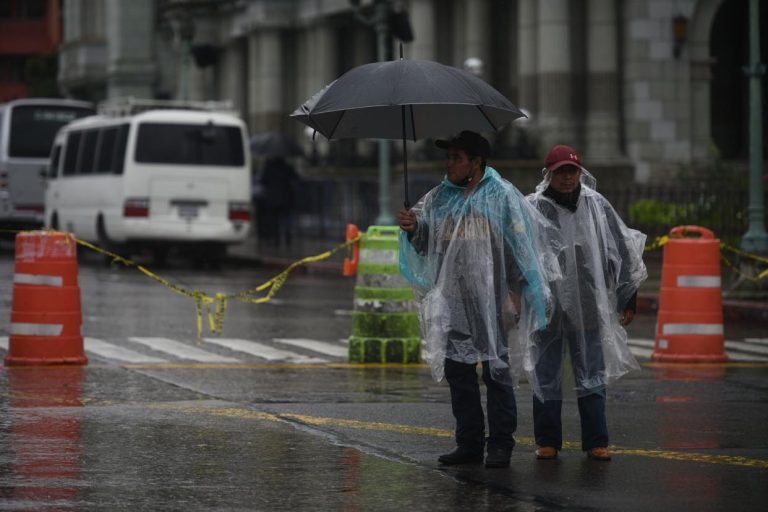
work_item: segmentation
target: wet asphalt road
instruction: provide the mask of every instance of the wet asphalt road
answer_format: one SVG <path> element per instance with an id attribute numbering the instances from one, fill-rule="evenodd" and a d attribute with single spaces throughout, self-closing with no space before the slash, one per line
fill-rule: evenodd
<path id="1" fill-rule="evenodd" d="M 343 364 L 297 364 L 250 359 L 237 364 L 180 361 L 169 364 L 129 364 L 93 357 L 85 368 L 3 368 L 0 372 L 0 510 L 663 510 L 765 510 L 768 503 L 768 369 L 764 363 L 677 367 L 644 365 L 644 369 L 621 380 L 609 391 L 609 423 L 615 455 L 612 463 L 589 462 L 579 450 L 578 418 L 573 396 L 564 403 L 564 432 L 568 443 L 558 461 L 534 460 L 529 389 L 524 382 L 518 392 L 519 412 L 518 442 L 510 469 L 492 470 L 476 465 L 457 468 L 440 468 L 435 457 L 453 448 L 451 416 L 447 386 L 433 382 L 426 367 L 362 367 Z M 85 263 L 81 268 L 85 335 L 117 343 L 131 336 L 165 336 L 195 344 L 194 307 L 136 274 Z M 349 318 L 338 311 L 350 307 L 352 283 L 340 279 L 296 274 L 279 294 L 280 302 L 266 306 L 233 305 L 227 316 L 225 335 L 253 339 L 302 336 L 331 341 L 349 334 Z M 234 267 L 214 274 L 174 268 L 164 273 L 187 286 L 226 291 L 237 290 L 271 273 Z M 8 284 L 13 262 L 0 254 L 0 280 Z M 11 302 L 7 286 L 0 293 L 0 315 L 7 317 Z M 636 327 L 646 337 L 644 324 L 653 327 L 653 318 L 641 318 Z M 765 336 L 762 326 L 753 326 L 746 333 Z M 0 335 L 7 335 L 7 323 L 0 321 Z"/>

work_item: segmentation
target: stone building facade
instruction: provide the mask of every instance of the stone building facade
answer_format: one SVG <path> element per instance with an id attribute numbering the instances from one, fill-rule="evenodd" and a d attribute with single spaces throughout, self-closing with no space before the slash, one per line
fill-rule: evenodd
<path id="1" fill-rule="evenodd" d="M 501 157 L 540 159 L 550 144 L 567 143 L 579 148 L 592 165 L 629 167 L 637 183 L 662 179 L 681 167 L 695 167 L 711 159 L 715 147 L 723 158 L 745 160 L 747 153 L 747 112 L 746 79 L 739 69 L 747 63 L 747 2 L 730 0 L 391 0 L 391 8 L 407 10 L 415 40 L 404 45 L 405 58 L 434 60 L 461 68 L 470 58 L 481 61 L 480 75 L 530 114 L 530 119 L 507 129 L 496 142 Z M 347 0 L 64 0 L 64 40 L 60 55 L 60 87 L 69 96 L 96 99 L 128 97 L 231 100 L 253 132 L 283 130 L 304 138 L 303 127 L 286 116 L 316 91 L 353 66 L 377 60 L 376 33 L 363 21 L 375 0 L 361 0 L 358 14 Z M 536 143 L 534 153 L 524 155 L 515 149 L 522 135 Z M 375 145 L 352 142 L 352 151 L 374 151 Z"/>

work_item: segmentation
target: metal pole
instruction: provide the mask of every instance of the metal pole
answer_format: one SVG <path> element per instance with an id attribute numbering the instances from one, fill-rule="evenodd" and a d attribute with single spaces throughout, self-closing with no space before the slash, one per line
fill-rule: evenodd
<path id="1" fill-rule="evenodd" d="M 394 217 L 391 212 L 391 168 L 390 141 L 386 140 L 379 140 L 379 214 L 376 220 L 376 225 L 390 225 L 394 224 Z M 388 60 L 387 44 L 388 38 L 388 30 L 387 19 L 389 7 L 387 0 L 378 0 L 375 5 L 375 29 L 377 33 L 377 58 L 380 62 Z"/>
<path id="2" fill-rule="evenodd" d="M 191 67 L 192 63 L 191 54 L 192 44 L 195 34 L 195 27 L 192 19 L 190 13 L 186 12 L 180 22 L 179 32 L 182 45 L 181 67 L 180 80 L 180 99 L 185 101 L 189 99 L 189 93 L 191 77 Z"/>
<path id="3" fill-rule="evenodd" d="M 749 7 L 750 65 L 745 71 L 749 78 L 750 104 L 750 194 L 748 210 L 749 229 L 742 237 L 741 246 L 744 251 L 768 253 L 768 234 L 765 229 L 765 215 L 763 173 L 762 116 L 761 80 L 766 68 L 760 62 L 759 5 L 758 0 L 750 0 Z"/>

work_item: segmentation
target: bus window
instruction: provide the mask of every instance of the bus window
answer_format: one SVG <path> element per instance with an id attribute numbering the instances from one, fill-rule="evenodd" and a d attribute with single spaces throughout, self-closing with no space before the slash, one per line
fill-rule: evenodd
<path id="1" fill-rule="evenodd" d="M 56 145 L 53 150 L 48 168 L 46 174 L 47 178 L 55 178 L 58 174 L 58 169 L 60 160 L 61 150 L 61 145 Z"/>
<path id="2" fill-rule="evenodd" d="M 240 167 L 244 164 L 244 155 L 241 129 L 235 126 L 199 125 L 166 123 L 143 123 L 139 125 L 135 157 L 137 163 L 145 163 L 188 165 L 202 165 Z"/>
<path id="3" fill-rule="evenodd" d="M 62 175 L 67 176 L 74 175 L 76 171 L 77 157 L 82 132 L 72 132 L 68 134 L 67 138 L 63 170 Z"/>
<path id="4" fill-rule="evenodd" d="M 119 125 L 115 147 L 113 171 L 114 174 L 121 174 L 123 173 L 126 150 L 129 128 L 128 124 Z"/>
<path id="5" fill-rule="evenodd" d="M 79 158 L 76 173 L 79 174 L 91 174 L 93 171 L 95 157 L 95 153 L 97 144 L 98 130 L 90 130 L 85 131 L 80 145 Z"/>
<path id="6" fill-rule="evenodd" d="M 72 121 L 93 114 L 93 110 L 85 108 L 44 105 L 18 105 L 11 110 L 9 152 L 9 157 L 42 158 L 47 158 L 50 154 L 54 139 L 59 128 Z"/>
<path id="7" fill-rule="evenodd" d="M 99 146 L 97 154 L 96 165 L 96 173 L 112 173 L 113 169 L 113 163 L 117 133 L 119 129 L 118 127 L 111 127 L 101 130 L 101 134 Z"/>

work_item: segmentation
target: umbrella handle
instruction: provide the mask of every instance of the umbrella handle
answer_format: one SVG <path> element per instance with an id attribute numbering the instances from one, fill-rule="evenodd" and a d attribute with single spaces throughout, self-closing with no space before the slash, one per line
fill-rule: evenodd
<path id="1" fill-rule="evenodd" d="M 408 187 L 407 149 L 406 144 L 406 125 L 405 106 L 401 106 L 402 134 L 403 153 L 404 185 L 404 205 L 405 209 L 410 209 L 410 205 Z M 402 51 L 402 44 L 401 46 L 401 53 Z"/>

